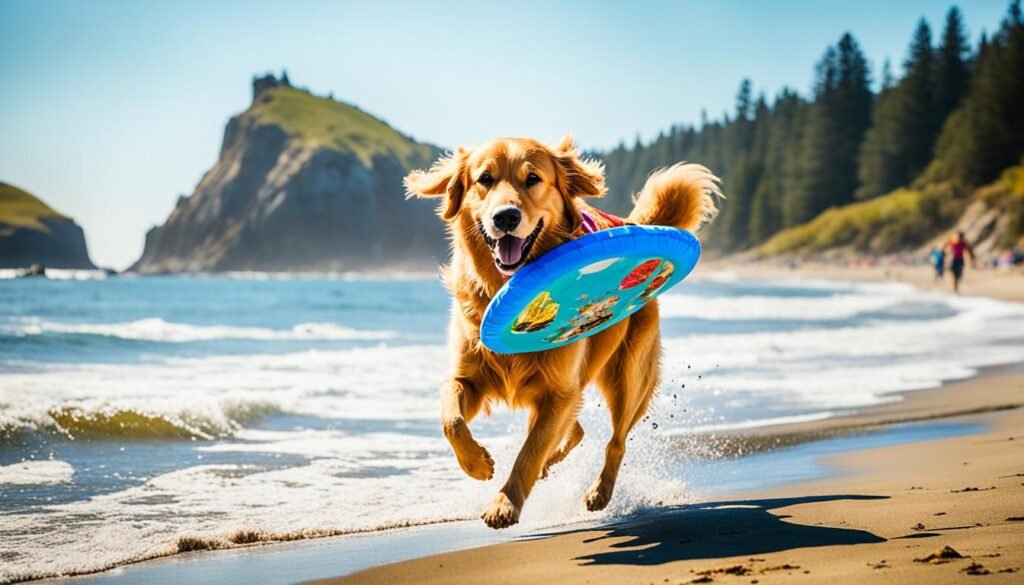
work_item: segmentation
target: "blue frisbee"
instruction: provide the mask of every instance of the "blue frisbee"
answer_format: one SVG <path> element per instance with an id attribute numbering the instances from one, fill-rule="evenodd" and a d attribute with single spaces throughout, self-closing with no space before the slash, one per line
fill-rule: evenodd
<path id="1" fill-rule="evenodd" d="M 542 351 L 569 344 L 604 330 L 639 309 L 649 301 L 683 280 L 697 264 L 701 249 L 699 241 L 691 232 L 670 227 L 628 225 L 596 231 L 563 244 L 522 268 L 509 279 L 490 302 L 482 320 L 480 333 L 482 343 L 495 353 L 510 354 Z"/>

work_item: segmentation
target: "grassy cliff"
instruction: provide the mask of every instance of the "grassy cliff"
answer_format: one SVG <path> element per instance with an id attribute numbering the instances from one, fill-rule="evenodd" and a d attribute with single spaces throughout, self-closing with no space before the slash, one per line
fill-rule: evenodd
<path id="1" fill-rule="evenodd" d="M 341 153 L 353 153 L 368 167 L 372 166 L 372 158 L 377 155 L 392 155 L 407 166 L 412 167 L 431 161 L 435 155 L 434 149 L 428 145 L 417 143 L 377 118 L 353 106 L 330 99 L 315 96 L 299 89 L 282 86 L 262 91 L 256 98 L 251 108 L 245 115 L 254 117 L 258 125 L 277 125 L 294 138 L 311 147 L 325 147 Z"/>
<path id="2" fill-rule="evenodd" d="M 442 225 L 434 216 L 434 201 L 407 201 L 401 179 L 412 169 L 429 165 L 439 152 L 435 146 L 418 142 L 356 107 L 289 86 L 287 79 L 269 76 L 253 79 L 253 101 L 244 112 L 229 119 L 219 157 L 190 196 L 182 198 L 165 223 L 147 233 L 144 254 L 131 269 L 142 273 L 215 272 L 234 270 L 293 271 L 330 271 L 432 266 L 446 251 Z"/>
<path id="3" fill-rule="evenodd" d="M 95 269 L 89 257 L 83 231 L 73 220 L 57 212 L 41 200 L 23 190 L 6 183 L 0 182 L 0 268 L 22 268 L 38 264 L 53 268 Z"/>
<path id="4" fill-rule="evenodd" d="M 49 219 L 67 219 L 63 215 L 57 212 L 38 198 L 12 185 L 0 181 L 0 230 L 9 231 L 13 229 L 24 228 L 36 230 L 48 233 L 50 229 L 40 220 Z"/>

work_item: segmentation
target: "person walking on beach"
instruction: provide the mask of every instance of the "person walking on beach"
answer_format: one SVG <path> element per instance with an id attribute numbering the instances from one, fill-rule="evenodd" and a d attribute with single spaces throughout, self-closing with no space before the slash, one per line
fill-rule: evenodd
<path id="1" fill-rule="evenodd" d="M 963 231 L 958 231 L 943 248 L 943 253 L 948 248 L 952 256 L 952 260 L 950 266 L 953 277 L 953 286 L 955 294 L 959 294 L 959 285 L 962 277 L 965 264 L 965 255 L 969 256 L 973 265 L 974 259 L 974 252 Z"/>
<path id="2" fill-rule="evenodd" d="M 935 271 L 935 279 L 937 283 L 943 279 L 945 266 L 945 252 L 943 248 L 937 247 L 932 250 L 930 256 L 933 263 L 933 267 Z"/>

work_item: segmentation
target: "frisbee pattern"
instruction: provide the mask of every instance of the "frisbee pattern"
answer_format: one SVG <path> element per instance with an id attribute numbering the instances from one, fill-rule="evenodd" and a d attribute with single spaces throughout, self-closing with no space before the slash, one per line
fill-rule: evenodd
<path id="1" fill-rule="evenodd" d="M 571 343 L 603 330 L 639 309 L 647 302 L 682 280 L 694 267 L 701 251 L 694 235 L 682 230 L 653 226 L 624 226 L 597 231 L 564 244 L 523 268 L 508 281 L 488 306 L 481 327 L 481 339 L 485 346 L 498 353 L 519 353 L 545 350 Z"/>

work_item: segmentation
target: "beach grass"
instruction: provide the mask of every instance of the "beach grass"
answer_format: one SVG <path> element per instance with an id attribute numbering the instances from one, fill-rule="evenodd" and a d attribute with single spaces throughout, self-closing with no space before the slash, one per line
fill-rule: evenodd
<path id="1" fill-rule="evenodd" d="M 913 246 L 917 242 L 925 241 L 939 230 L 949 227 L 963 209 L 964 203 L 950 183 L 944 183 L 917 189 L 900 189 L 884 196 L 842 207 L 829 209 L 810 222 L 780 232 L 755 250 L 758 256 L 772 256 L 782 254 L 810 254 L 846 247 L 877 253 L 886 253 Z"/>
<path id="2" fill-rule="evenodd" d="M 1000 209 L 1008 224 L 1000 237 L 1000 244 L 1006 248 L 1024 245 L 1024 164 L 1008 168 L 1002 173 L 998 180 L 978 191 L 978 197 L 990 207 Z"/>
<path id="3" fill-rule="evenodd" d="M 843 248 L 878 254 L 890 253 L 915 248 L 940 231 L 952 228 L 972 198 L 981 201 L 989 208 L 999 210 L 1009 221 L 1002 231 L 1000 244 L 1007 248 L 1021 244 L 1024 239 L 1024 164 L 1009 168 L 995 181 L 970 193 L 948 181 L 903 188 L 873 199 L 827 210 L 809 222 L 781 231 L 755 250 L 755 256 L 761 257 L 788 254 L 815 254 Z"/>

